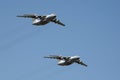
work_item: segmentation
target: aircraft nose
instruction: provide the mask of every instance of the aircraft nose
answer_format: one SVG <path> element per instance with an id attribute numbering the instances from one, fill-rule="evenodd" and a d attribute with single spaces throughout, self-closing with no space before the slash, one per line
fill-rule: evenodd
<path id="1" fill-rule="evenodd" d="M 74 56 L 73 59 L 80 59 L 80 57 L 78 56 Z"/>
<path id="2" fill-rule="evenodd" d="M 50 14 L 54 17 L 56 17 L 56 14 Z"/>

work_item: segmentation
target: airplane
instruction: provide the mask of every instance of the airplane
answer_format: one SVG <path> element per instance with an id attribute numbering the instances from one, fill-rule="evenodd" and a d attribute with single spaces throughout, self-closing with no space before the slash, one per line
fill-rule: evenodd
<path id="1" fill-rule="evenodd" d="M 58 61 L 58 65 L 62 66 L 66 66 L 70 65 L 74 63 L 77 63 L 82 65 L 86 67 L 88 66 L 80 60 L 80 56 L 75 56 L 67 57 L 55 55 L 48 55 L 50 56 L 45 56 L 44 58 L 57 59 Z"/>
<path id="2" fill-rule="evenodd" d="M 61 22 L 55 17 L 58 17 L 54 14 L 51 14 L 40 16 L 36 14 L 25 14 L 23 15 L 18 15 L 17 17 L 30 18 L 32 18 L 33 22 L 33 25 L 38 25 L 36 26 L 40 25 L 44 25 L 50 22 L 53 22 L 62 26 L 64 26 L 66 25 Z"/>

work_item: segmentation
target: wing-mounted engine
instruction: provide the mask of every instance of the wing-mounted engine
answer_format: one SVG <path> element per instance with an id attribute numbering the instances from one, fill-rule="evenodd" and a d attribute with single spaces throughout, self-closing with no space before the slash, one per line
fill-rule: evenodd
<path id="1" fill-rule="evenodd" d="M 62 57 L 62 59 L 67 60 L 71 59 L 69 58 L 71 57 Z"/>

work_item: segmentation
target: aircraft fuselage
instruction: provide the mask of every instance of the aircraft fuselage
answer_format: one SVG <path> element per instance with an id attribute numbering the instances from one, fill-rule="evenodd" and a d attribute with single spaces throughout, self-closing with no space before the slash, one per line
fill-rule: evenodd
<path id="1" fill-rule="evenodd" d="M 33 25 L 44 25 L 48 23 L 52 20 L 56 18 L 56 15 L 55 14 L 51 14 L 46 16 L 42 19 L 38 18 L 33 20 Z"/>
<path id="2" fill-rule="evenodd" d="M 71 57 L 67 60 L 60 60 L 58 61 L 58 65 L 62 66 L 66 66 L 72 64 L 76 61 L 80 59 L 80 57 L 78 56 L 74 56 L 72 57 Z"/>

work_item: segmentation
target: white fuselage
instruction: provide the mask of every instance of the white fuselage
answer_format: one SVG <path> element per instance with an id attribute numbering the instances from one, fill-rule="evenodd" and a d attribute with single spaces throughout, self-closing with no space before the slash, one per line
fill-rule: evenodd
<path id="1" fill-rule="evenodd" d="M 58 61 L 58 65 L 65 66 L 69 65 L 80 59 L 80 57 L 78 56 L 74 56 L 72 57 L 71 57 L 67 60 L 60 60 Z"/>
<path id="2" fill-rule="evenodd" d="M 51 14 L 49 15 L 48 15 L 42 18 L 43 19 L 38 18 L 33 20 L 33 25 L 44 25 L 48 23 L 52 20 L 56 18 L 56 15 L 55 14 Z"/>

